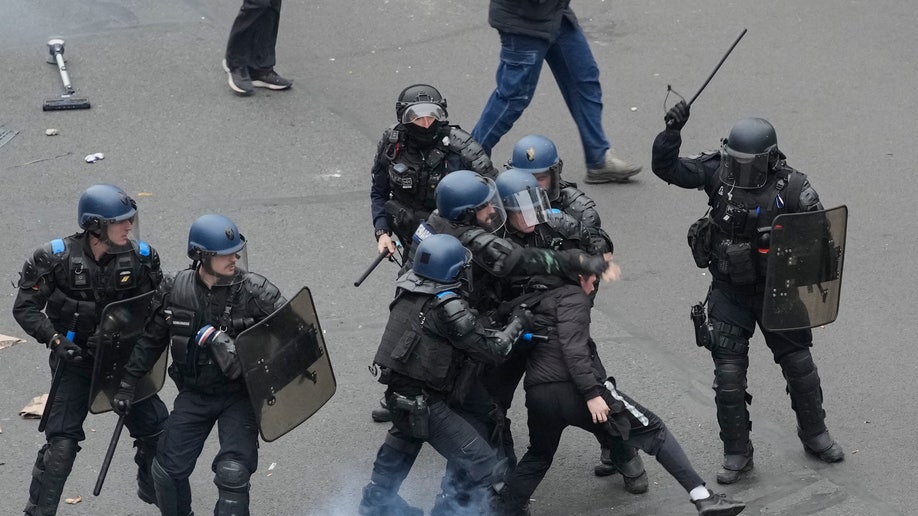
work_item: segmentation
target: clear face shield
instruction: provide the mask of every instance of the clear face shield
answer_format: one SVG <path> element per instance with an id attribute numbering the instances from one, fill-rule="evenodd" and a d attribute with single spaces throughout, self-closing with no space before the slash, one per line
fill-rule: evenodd
<path id="1" fill-rule="evenodd" d="M 140 228 L 138 215 L 135 210 L 131 216 L 120 220 L 111 219 L 105 220 L 100 223 L 99 239 L 107 245 L 106 253 L 111 254 L 118 254 L 135 251 L 138 247 L 137 241 L 140 239 Z"/>
<path id="2" fill-rule="evenodd" d="M 506 212 L 499 195 L 497 187 L 492 179 L 482 178 L 489 188 L 490 195 L 485 201 L 474 208 L 476 224 L 487 231 L 493 233 L 500 229 L 506 221 Z"/>
<path id="3" fill-rule="evenodd" d="M 517 230 L 526 233 L 533 231 L 538 224 L 546 222 L 549 217 L 550 202 L 547 193 L 540 188 L 530 188 L 523 191 L 517 192 L 506 197 L 503 201 L 510 225 Z"/>
<path id="4" fill-rule="evenodd" d="M 769 170 L 769 158 L 773 149 L 769 149 L 765 152 L 757 154 L 748 154 L 731 149 L 726 141 L 721 145 L 721 162 L 722 166 L 721 177 L 723 182 L 736 188 L 745 189 L 756 189 L 762 187 L 767 181 Z"/>
<path id="5" fill-rule="evenodd" d="M 447 121 L 447 116 L 446 112 L 440 105 L 433 103 L 419 103 L 407 107 L 403 113 L 400 122 L 403 124 L 411 124 L 417 122 L 422 123 L 428 118 L 433 119 L 430 121 L 443 122 Z M 423 127 L 427 127 L 433 124 L 429 124 Z"/>
<path id="6" fill-rule="evenodd" d="M 247 251 L 244 239 L 241 247 L 234 252 L 227 254 L 205 253 L 201 260 L 200 270 L 208 279 L 212 280 L 212 286 L 226 286 L 235 284 L 241 282 L 248 271 Z"/>

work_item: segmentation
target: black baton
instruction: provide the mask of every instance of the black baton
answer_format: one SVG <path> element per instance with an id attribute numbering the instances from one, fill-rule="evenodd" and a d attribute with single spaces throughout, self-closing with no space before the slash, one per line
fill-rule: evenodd
<path id="1" fill-rule="evenodd" d="M 52 405 L 60 384 L 66 365 L 66 360 L 59 358 L 53 375 L 52 382 L 39 424 L 38 429 L 39 432 L 44 432 L 51 410 Z M 79 313 L 74 313 L 70 332 L 69 330 L 65 336 L 69 340 L 73 341 L 79 318 Z"/>
<path id="2" fill-rule="evenodd" d="M 378 255 L 367 269 L 363 273 L 358 280 L 354 282 L 354 286 L 359 287 L 362 283 L 373 271 L 384 259 L 390 256 L 388 249 L 386 249 L 381 252 Z"/>
<path id="3" fill-rule="evenodd" d="M 98 496 L 100 493 L 109 468 L 124 425 L 124 415 L 119 415 L 116 425 L 99 473 L 93 492 L 93 496 Z"/>
<path id="4" fill-rule="evenodd" d="M 688 103 L 690 107 L 692 104 L 705 88 L 731 53 L 736 46 L 746 33 L 747 29 L 744 28 L 713 70 L 707 79 Z"/>

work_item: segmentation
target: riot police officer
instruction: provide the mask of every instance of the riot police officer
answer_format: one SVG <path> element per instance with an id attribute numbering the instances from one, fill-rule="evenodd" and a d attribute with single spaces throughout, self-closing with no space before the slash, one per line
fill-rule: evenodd
<path id="1" fill-rule="evenodd" d="M 565 213 L 580 225 L 581 240 L 578 245 L 584 250 L 592 254 L 600 254 L 614 251 L 611 237 L 602 228 L 602 222 L 594 201 L 581 190 L 575 182 L 567 181 L 561 177 L 563 165 L 553 141 L 542 135 L 533 134 L 522 137 L 514 146 L 512 156 L 508 163 L 509 167 L 529 171 L 536 179 L 540 187 L 547 192 L 551 207 Z"/>
<path id="2" fill-rule="evenodd" d="M 392 235 L 397 236 L 407 253 L 410 240 L 419 223 L 425 219 L 435 207 L 434 192 L 439 181 L 451 171 L 469 169 L 487 177 L 496 177 L 497 172 L 488 156 L 477 142 L 459 126 L 449 125 L 446 100 L 435 87 L 425 84 L 415 84 L 405 88 L 399 95 L 395 107 L 397 123 L 385 130 L 379 142 L 372 170 L 371 209 L 378 253 L 387 249 L 391 255 L 396 250 Z"/>
<path id="3" fill-rule="evenodd" d="M 191 513 L 191 493 L 188 479 L 214 425 L 219 424 L 220 449 L 213 461 L 214 481 L 220 493 L 213 514 L 221 516 L 248 514 L 250 477 L 257 470 L 258 450 L 258 427 L 252 403 L 249 398 L 234 344 L 234 338 L 281 307 L 286 302 L 279 290 L 267 278 L 248 271 L 245 239 L 231 219 L 221 215 L 209 214 L 198 218 L 191 224 L 186 253 L 192 260 L 191 267 L 166 278 L 154 296 L 152 315 L 128 362 L 115 402 L 116 410 L 133 414 L 132 400 L 137 380 L 149 370 L 167 347 L 171 348 L 172 362 L 168 370 L 179 390 L 152 467 L 158 505 L 163 516 L 186 516 Z"/>
<path id="4" fill-rule="evenodd" d="M 830 463 L 843 460 L 844 452 L 827 431 L 820 378 L 810 350 L 812 343 L 812 330 L 768 331 L 762 325 L 765 275 L 772 221 L 780 214 L 822 210 L 822 204 L 806 175 L 790 167 L 778 146 L 774 127 L 762 118 L 745 118 L 736 122 L 717 153 L 705 153 L 692 157 L 679 157 L 681 130 L 689 118 L 689 107 L 682 101 L 668 111 L 665 117 L 667 128 L 656 136 L 653 146 L 653 172 L 662 179 L 683 188 L 704 189 L 711 211 L 691 227 L 689 239 L 697 266 L 711 270 L 712 278 L 707 312 L 710 334 L 698 341 L 710 349 L 715 367 L 714 392 L 724 451 L 723 468 L 716 477 L 719 483 L 737 482 L 753 469 L 753 446 L 750 439 L 751 423 L 747 406 L 752 397 L 746 392 L 749 342 L 758 322 L 766 343 L 783 373 L 797 422 L 798 434 L 806 452 Z"/>
<path id="5" fill-rule="evenodd" d="M 103 310 L 109 303 L 130 298 L 154 290 L 163 279 L 157 251 L 144 241 L 134 239 L 139 227 L 136 203 L 119 187 L 108 184 L 97 184 L 90 187 L 81 195 L 78 206 L 78 224 L 83 231 L 67 237 L 56 239 L 38 248 L 26 262 L 21 273 L 12 315 L 27 333 L 50 349 L 49 362 L 57 384 L 56 395 L 48 403 L 45 431 L 47 442 L 38 452 L 25 513 L 34 516 L 48 516 L 56 513 L 63 488 L 85 435 L 82 425 L 88 413 L 94 363 L 93 348 L 98 340 L 94 337 Z M 133 414 L 124 420 L 136 447 L 135 461 L 138 466 L 138 495 L 145 503 L 155 503 L 155 495 L 150 469 L 158 439 L 169 412 L 158 396 L 153 395 L 137 405 Z"/>
<path id="6" fill-rule="evenodd" d="M 480 514 L 487 505 L 492 484 L 501 482 L 504 468 L 496 452 L 464 414 L 463 403 L 474 384 L 466 373 L 472 362 L 497 363 L 505 357 L 522 333 L 529 316 L 525 311 L 518 311 L 501 330 L 485 330 L 465 298 L 471 255 L 454 236 L 438 234 L 429 237 L 418 245 L 412 267 L 396 281 L 397 294 L 390 306 L 390 316 L 374 360 L 382 372 L 379 381 L 387 385 L 385 398 L 394 418 L 386 439 L 377 454 L 370 483 L 365 487 L 359 509 L 360 515 L 422 515 L 423 511 L 408 506 L 397 494 L 424 442 L 429 443 L 464 474 L 461 497 L 450 482 L 444 482 L 444 491 L 438 496 L 435 511 L 440 514 Z"/>

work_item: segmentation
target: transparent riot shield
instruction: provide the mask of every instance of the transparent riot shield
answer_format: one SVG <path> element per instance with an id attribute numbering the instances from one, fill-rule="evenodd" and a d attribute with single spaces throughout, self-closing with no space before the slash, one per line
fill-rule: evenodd
<path id="1" fill-rule="evenodd" d="M 91 413 L 98 414 L 112 410 L 112 400 L 118 389 L 124 367 L 129 359 L 135 343 L 142 334 L 153 294 L 152 291 L 139 296 L 111 303 L 104 308 L 96 333 L 97 344 L 94 353 L 94 367 L 89 401 Z M 149 373 L 139 380 L 136 387 L 135 402 L 143 400 L 155 394 L 163 387 L 169 353 L 163 353 Z"/>
<path id="2" fill-rule="evenodd" d="M 269 442 L 277 439 L 309 418 L 331 398 L 336 390 L 336 382 L 309 288 L 304 287 L 282 307 L 265 319 L 237 336 L 235 340 L 236 352 L 242 364 L 245 381 L 258 421 L 262 438 Z"/>
<path id="3" fill-rule="evenodd" d="M 813 212 L 781 215 L 775 218 L 771 234 L 762 320 L 762 325 L 765 329 L 776 331 L 810 328 L 830 323 L 836 319 L 839 306 L 847 222 L 847 206 L 840 206 L 832 209 Z"/>

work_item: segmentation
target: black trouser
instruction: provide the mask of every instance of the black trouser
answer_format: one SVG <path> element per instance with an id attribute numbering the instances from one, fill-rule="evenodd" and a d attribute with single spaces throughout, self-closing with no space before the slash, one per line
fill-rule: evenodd
<path id="1" fill-rule="evenodd" d="M 277 37 L 282 0 L 244 0 L 231 29 L 225 57 L 227 64 L 231 69 L 246 66 L 251 70 L 268 70 L 274 67 L 276 63 L 275 49 Z"/>
<path id="2" fill-rule="evenodd" d="M 258 429 L 254 411 L 246 391 L 242 389 L 231 392 L 208 394 L 191 390 L 181 390 L 174 401 L 173 409 L 160 440 L 155 460 L 175 485 L 166 487 L 179 493 L 176 514 L 187 515 L 191 510 L 190 490 L 187 486 L 189 477 L 193 471 L 207 439 L 214 426 L 218 426 L 219 450 L 212 463 L 212 470 L 216 472 L 219 463 L 229 461 L 241 464 L 251 476 L 258 468 Z M 165 514 L 173 514 L 165 509 L 161 507 Z"/>
<path id="3" fill-rule="evenodd" d="M 76 454 L 81 448 L 76 444 L 86 439 L 83 425 L 89 411 L 89 397 L 92 381 L 93 361 L 88 357 L 79 363 L 66 363 L 54 400 L 49 400 L 51 407 L 44 431 L 48 442 L 40 451 L 30 488 L 30 502 L 25 510 L 38 512 L 38 506 L 48 514 L 57 507 L 64 484 L 71 470 Z M 124 421 L 141 455 L 153 447 L 168 417 L 168 409 L 158 396 L 154 395 L 134 405 Z M 52 354 L 48 360 L 53 375 L 57 367 L 57 358 Z M 148 479 L 149 461 L 143 461 L 147 469 L 138 473 Z"/>
<path id="4" fill-rule="evenodd" d="M 608 426 L 594 423 L 583 396 L 571 382 L 553 382 L 527 387 L 526 396 L 530 442 L 529 448 L 507 480 L 501 496 L 510 505 L 522 506 L 528 501 L 551 466 L 563 432 L 569 426 L 576 426 L 594 434 L 602 442 L 608 441 L 611 435 Z M 638 448 L 651 455 L 688 491 L 704 483 L 691 465 L 678 442 L 660 418 L 620 391 L 609 390 L 613 397 L 623 402 L 631 430 L 623 443 L 629 447 Z"/>
<path id="5" fill-rule="evenodd" d="M 761 288 L 751 287 L 745 290 L 714 282 L 709 303 L 709 318 L 715 329 L 715 343 L 712 353 L 715 369 L 714 391 L 724 451 L 727 455 L 752 454 L 752 445 L 749 437 L 751 426 L 747 405 L 751 398 L 746 389 L 746 379 L 749 361 L 748 345 L 758 323 L 760 329 L 764 296 Z M 820 380 L 809 349 L 812 345 L 812 333 L 810 329 L 775 332 L 762 329 L 762 334 L 767 345 L 772 352 L 776 364 L 780 365 L 787 382 L 787 389 L 796 414 L 801 438 L 805 439 L 817 436 L 826 431 Z"/>
<path id="6" fill-rule="evenodd" d="M 479 429 L 440 398 L 428 398 L 429 415 L 428 420 L 429 433 L 425 440 L 412 435 L 407 411 L 393 410 L 393 422 L 385 442 L 380 448 L 373 466 L 371 481 L 386 490 L 391 497 L 395 496 L 402 482 L 406 478 L 424 442 L 428 443 L 452 465 L 451 469 L 463 472 L 463 494 L 470 497 L 473 504 L 483 502 L 492 479 L 492 475 L 498 462 L 497 453 L 481 434 Z M 442 486 L 448 495 L 457 493 L 452 478 L 444 478 Z"/>

